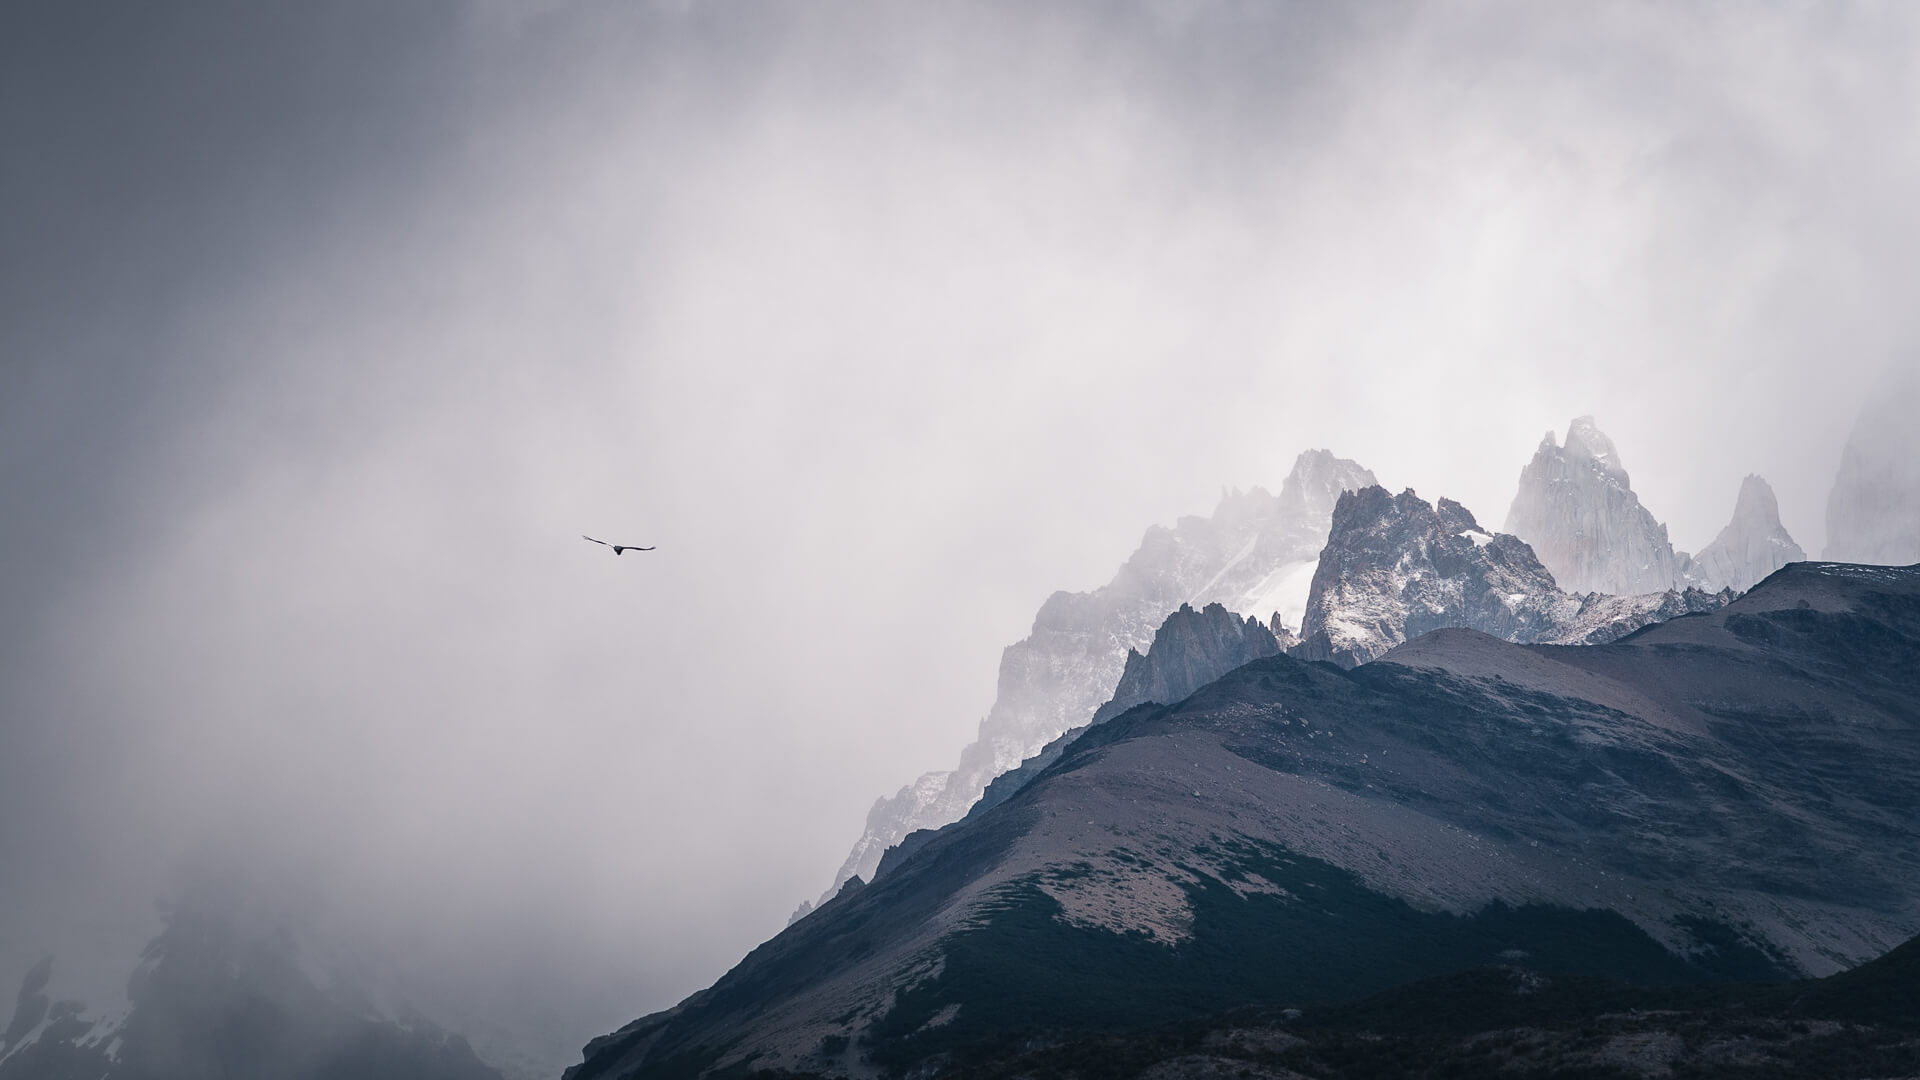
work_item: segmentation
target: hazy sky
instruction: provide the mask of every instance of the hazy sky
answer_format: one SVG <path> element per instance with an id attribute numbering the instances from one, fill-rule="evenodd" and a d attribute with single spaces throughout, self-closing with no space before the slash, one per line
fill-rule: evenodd
<path id="1" fill-rule="evenodd" d="M 1051 590 L 1102 584 L 1152 523 L 1210 511 L 1223 485 L 1277 487 L 1298 450 L 1324 445 L 1425 496 L 1453 495 L 1496 528 L 1540 434 L 1594 413 L 1678 547 L 1698 551 L 1726 521 L 1746 472 L 1772 480 L 1789 531 L 1813 552 L 1845 431 L 1883 370 L 1916 364 L 1920 229 L 1920 17 L 1909 4 L 1148 3 L 414 2 L 87 4 L 14 0 L 0 15 L 0 735 L 0 1002 L 26 959 L 54 943 L 138 936 L 186 859 L 235 862 L 352 932 L 507 1000 L 538 987 L 573 1042 L 705 985 L 828 883 L 874 798 L 954 759 L 991 701 L 997 660 Z M 579 533 L 659 548 L 616 557 Z"/>

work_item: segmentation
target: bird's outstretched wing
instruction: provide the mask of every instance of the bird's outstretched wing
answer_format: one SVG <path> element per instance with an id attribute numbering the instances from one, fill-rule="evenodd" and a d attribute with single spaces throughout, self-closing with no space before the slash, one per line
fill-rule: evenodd
<path id="1" fill-rule="evenodd" d="M 615 546 L 616 554 L 620 553 L 626 550 L 645 551 L 651 551 L 656 549 L 652 546 L 643 547 L 627 545 Z"/>
<path id="2" fill-rule="evenodd" d="M 614 546 L 605 541 L 596 539 L 582 533 L 582 538 L 604 546 Z"/>

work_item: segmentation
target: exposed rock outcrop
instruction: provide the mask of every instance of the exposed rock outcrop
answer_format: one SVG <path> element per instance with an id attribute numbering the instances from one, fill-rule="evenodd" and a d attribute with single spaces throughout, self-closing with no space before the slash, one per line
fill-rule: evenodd
<path id="1" fill-rule="evenodd" d="M 1599 644 L 1674 615 L 1711 610 L 1733 599 L 1731 590 L 1714 595 L 1694 588 L 1618 597 L 1594 592 L 1577 596 L 1564 593 L 1528 545 L 1512 535 L 1487 533 L 1464 506 L 1445 498 L 1432 506 L 1410 491 L 1395 496 L 1376 486 L 1341 497 L 1314 580 L 1301 642 L 1290 654 L 1352 667 L 1379 656 L 1401 643 L 1440 628 L 1471 628 L 1514 643 Z"/>
<path id="2" fill-rule="evenodd" d="M 1095 712 L 1091 722 L 1099 723 L 1147 701 L 1168 704 L 1178 702 L 1238 666 L 1282 651 L 1273 633 L 1253 617 L 1241 618 L 1215 602 L 1198 611 L 1184 604 L 1161 625 L 1146 655 L 1130 650 L 1112 698 Z"/>

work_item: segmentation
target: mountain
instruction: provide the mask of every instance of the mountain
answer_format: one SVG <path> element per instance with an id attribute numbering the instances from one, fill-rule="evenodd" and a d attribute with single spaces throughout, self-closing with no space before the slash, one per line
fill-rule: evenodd
<path id="1" fill-rule="evenodd" d="M 719 1072 L 922 1075 L 989 1053 L 1256 1006 L 1314 1007 L 1493 962 L 1546 973 L 1669 985 L 1822 976 L 1884 953 L 1920 929 L 1920 571 L 1796 562 L 1721 609 L 1653 625 L 1612 643 L 1590 646 L 1515 645 L 1469 629 L 1435 630 L 1353 670 L 1276 655 L 1243 665 L 1174 705 L 1143 705 L 1087 730 L 1048 768 L 1000 805 L 938 832 L 867 886 L 847 890 L 755 950 L 711 987 L 588 1045 L 570 1080 L 704 1075 Z"/>
<path id="2" fill-rule="evenodd" d="M 1920 559 L 1920 372 L 1909 372 L 1882 385 L 1857 420 L 1849 436 L 1827 504 L 1827 558 L 1900 566 Z"/>
<path id="3" fill-rule="evenodd" d="M 1748 475 L 1742 483 L 1731 522 L 1692 561 L 1691 574 L 1707 591 L 1728 588 L 1742 592 L 1788 563 L 1804 560 L 1806 556 L 1780 523 L 1777 500 L 1770 486 L 1758 475 Z M 1920 551 L 1916 553 L 1913 561 L 1920 561 Z"/>
<path id="4" fill-rule="evenodd" d="M 50 957 L 28 972 L 0 1047 L 0 1080 L 210 1080 L 238 1076 L 264 1080 L 502 1080 L 499 1072 L 481 1063 L 465 1040 L 403 1010 L 380 1009 L 352 985 L 318 975 L 283 930 L 245 927 L 237 913 L 213 904 L 175 908 L 161 933 L 148 946 L 128 985 L 130 1008 L 123 1017 L 91 1018 L 83 1002 L 51 1001 L 46 991 L 55 963 Z"/>
<path id="5" fill-rule="evenodd" d="M 1743 481 L 1731 521 L 1697 557 L 1673 548 L 1664 526 L 1640 503 L 1614 445 L 1589 416 L 1573 420 L 1562 446 L 1549 431 L 1522 475 L 1504 529 L 1528 543 L 1560 587 L 1574 594 L 1646 595 L 1697 587 L 1707 592 L 1744 591 L 1780 567 L 1806 557 L 1780 522 L 1777 500 L 1765 479 L 1751 474 Z M 1920 559 L 1918 548 L 1900 562 Z"/>
<path id="6" fill-rule="evenodd" d="M 870 880 L 884 851 L 918 829 L 936 828 L 961 818 L 993 778 L 1019 765 L 1069 729 L 1085 725 L 1097 707 L 1112 696 L 1130 652 L 1146 650 L 1164 620 L 1183 605 L 1224 604 L 1229 610 L 1299 624 L 1315 562 L 1326 537 L 1334 505 L 1342 492 L 1376 483 L 1369 470 L 1321 449 L 1300 454 L 1277 496 L 1260 489 L 1226 494 L 1210 517 L 1184 516 L 1171 528 L 1153 526 L 1110 583 L 1087 593 L 1056 592 L 1041 607 L 1029 636 L 1003 650 L 996 699 L 954 771 L 928 773 L 873 805 L 863 831 L 822 900 L 855 875 Z"/>
<path id="7" fill-rule="evenodd" d="M 1578 594 L 1593 592 L 1617 595 L 1660 593 L 1683 583 L 1687 560 L 1672 547 L 1665 528 L 1639 501 L 1614 445 L 1589 416 L 1572 421 L 1563 444 L 1557 444 L 1550 430 L 1521 474 L 1518 489 L 1503 530 L 1528 543 L 1562 589 Z"/>
<path id="8" fill-rule="evenodd" d="M 1511 535 L 1487 533 L 1464 506 L 1445 497 L 1430 505 L 1410 490 L 1394 496 L 1377 485 L 1341 495 L 1312 584 L 1300 645 L 1288 651 L 1302 659 L 1331 661 L 1347 667 L 1369 661 L 1401 643 L 1440 628 L 1472 628 L 1512 642 L 1590 644 L 1612 640 L 1657 620 L 1713 609 L 1733 598 L 1731 592 L 1714 595 L 1695 589 L 1619 597 L 1592 593 L 1573 597 L 1561 591 L 1528 544 Z"/>

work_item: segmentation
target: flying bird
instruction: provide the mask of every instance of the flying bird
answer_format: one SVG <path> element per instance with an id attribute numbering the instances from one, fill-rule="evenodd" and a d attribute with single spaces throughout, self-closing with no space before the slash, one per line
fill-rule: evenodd
<path id="1" fill-rule="evenodd" d="M 614 544 L 582 534 L 583 538 L 592 542 L 606 546 L 612 547 L 617 556 L 627 550 L 644 551 L 655 550 L 652 546 L 644 547 L 629 545 L 622 545 Z"/>

